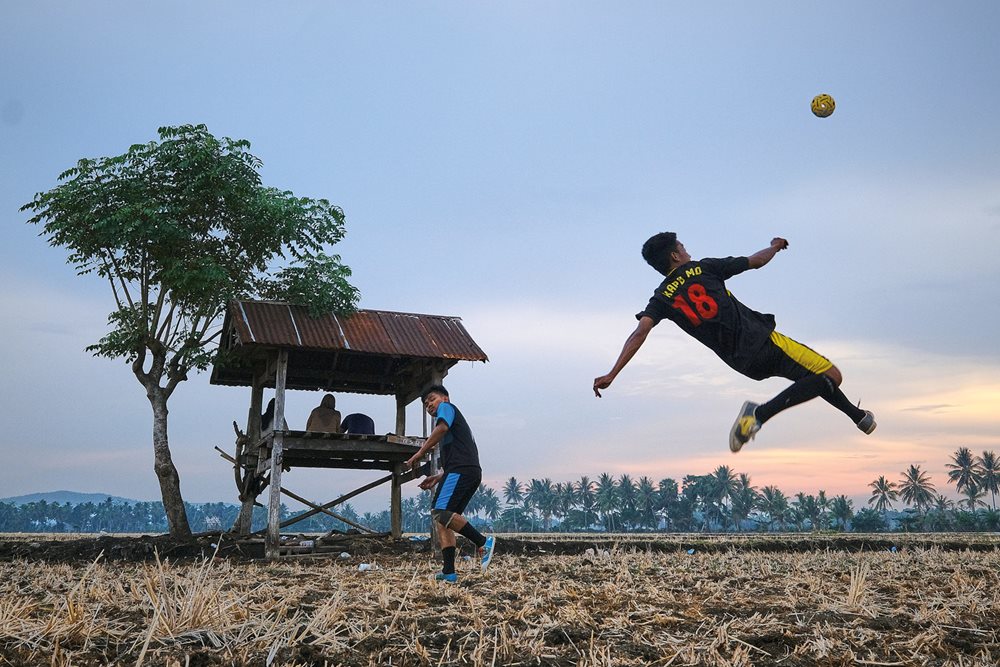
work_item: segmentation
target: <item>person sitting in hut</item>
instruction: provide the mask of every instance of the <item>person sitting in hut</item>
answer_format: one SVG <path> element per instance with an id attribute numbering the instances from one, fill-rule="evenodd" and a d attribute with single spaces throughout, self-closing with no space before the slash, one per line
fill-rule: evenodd
<path id="1" fill-rule="evenodd" d="M 275 398 L 271 398 L 261 416 L 261 434 L 272 429 L 274 419 L 275 407 Z M 283 425 L 285 430 L 287 430 L 287 422 L 283 419 Z"/>
<path id="2" fill-rule="evenodd" d="M 306 430 L 312 432 L 341 433 L 341 413 L 335 409 L 336 404 L 335 397 L 331 394 L 325 394 L 319 406 L 313 409 L 307 421 Z"/>
<path id="3" fill-rule="evenodd" d="M 352 413 L 343 418 L 342 427 L 344 433 L 371 435 L 375 434 L 375 425 L 373 419 L 367 415 L 360 413 Z"/>

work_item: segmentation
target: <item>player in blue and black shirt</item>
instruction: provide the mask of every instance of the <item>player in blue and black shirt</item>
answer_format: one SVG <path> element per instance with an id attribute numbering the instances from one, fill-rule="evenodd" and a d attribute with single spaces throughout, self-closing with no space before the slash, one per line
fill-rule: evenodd
<path id="1" fill-rule="evenodd" d="M 756 380 L 779 376 L 794 381 L 791 386 L 766 403 L 745 402 L 730 432 L 730 448 L 735 453 L 753 437 L 764 423 L 781 411 L 819 396 L 844 413 L 867 435 L 876 427 L 873 413 L 853 405 L 839 389 L 843 377 L 835 365 L 822 355 L 776 331 L 774 315 L 758 313 L 740 302 L 726 289 L 725 280 L 743 272 L 764 266 L 780 251 L 788 247 L 786 239 L 774 238 L 769 246 L 747 257 L 708 258 L 694 261 L 673 232 L 664 232 L 649 238 L 642 248 L 643 259 L 665 277 L 643 311 L 637 314 L 638 326 L 627 339 L 610 373 L 594 379 L 593 389 L 599 398 L 601 389 L 606 389 L 643 344 L 650 330 L 664 319 L 670 319 L 687 333 L 709 348 L 729 366 L 746 376 Z"/>
<path id="2" fill-rule="evenodd" d="M 426 410 L 434 420 L 434 427 L 430 435 L 418 451 L 406 463 L 412 469 L 425 454 L 440 444 L 440 472 L 425 478 L 420 484 L 420 488 L 427 489 L 438 486 L 433 499 L 431 513 L 437 529 L 442 552 L 443 568 L 437 579 L 453 583 L 457 581 L 455 569 L 456 533 L 463 535 L 478 547 L 481 559 L 481 569 L 484 573 L 492 560 L 496 538 L 484 536 L 461 515 L 480 484 L 482 475 L 476 443 L 469 425 L 460 411 L 451 403 L 447 390 L 440 384 L 425 390 L 422 401 Z"/>

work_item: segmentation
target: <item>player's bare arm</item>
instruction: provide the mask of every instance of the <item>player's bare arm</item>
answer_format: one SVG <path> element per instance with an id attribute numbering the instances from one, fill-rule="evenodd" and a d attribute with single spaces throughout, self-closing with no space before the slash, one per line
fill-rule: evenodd
<path id="1" fill-rule="evenodd" d="M 787 248 L 789 244 L 787 240 L 779 237 L 774 237 L 767 248 L 761 250 L 748 257 L 750 269 L 755 269 L 759 268 L 767 264 L 779 251 Z"/>
<path id="2" fill-rule="evenodd" d="M 655 324 L 654 320 L 649 317 L 641 317 L 636 328 L 625 341 L 623 348 L 611 371 L 605 375 L 595 378 L 593 388 L 596 396 L 601 397 L 600 390 L 608 388 L 618 374 L 622 370 L 641 347 Z"/>
<path id="3" fill-rule="evenodd" d="M 449 429 L 447 424 L 443 421 L 438 421 L 430 435 L 417 452 L 406 461 L 406 466 L 411 469 L 430 451 L 442 440 Z"/>

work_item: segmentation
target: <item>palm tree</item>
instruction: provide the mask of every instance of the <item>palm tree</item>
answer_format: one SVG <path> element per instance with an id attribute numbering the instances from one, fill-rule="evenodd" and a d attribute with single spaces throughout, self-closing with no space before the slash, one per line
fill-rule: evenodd
<path id="1" fill-rule="evenodd" d="M 613 477 L 607 473 L 603 473 L 599 476 L 596 486 L 596 498 L 597 508 L 601 515 L 606 530 L 614 532 L 614 519 L 619 507 L 617 493 L 617 486 Z"/>
<path id="2" fill-rule="evenodd" d="M 828 523 L 827 517 L 830 507 L 830 502 L 826 495 L 825 490 L 820 489 L 817 498 L 817 503 L 819 510 L 819 520 L 821 529 L 826 527 Z"/>
<path id="3" fill-rule="evenodd" d="M 642 476 L 638 481 L 636 489 L 637 499 L 637 508 L 639 517 L 640 525 L 645 528 L 653 530 L 657 527 L 657 519 L 656 515 L 657 503 L 657 491 L 651 479 L 646 476 Z"/>
<path id="4" fill-rule="evenodd" d="M 557 483 L 553 488 L 553 492 L 555 496 L 555 505 L 556 513 L 563 522 L 568 517 L 571 511 L 577 505 L 577 494 L 574 486 L 572 482 L 566 482 L 564 483 Z"/>
<path id="5" fill-rule="evenodd" d="M 975 485 L 967 484 L 963 490 L 966 500 L 960 501 L 959 505 L 964 502 L 970 512 L 975 512 L 976 508 L 981 506 L 985 507 L 986 503 L 981 499 L 985 496 L 985 492 Z"/>
<path id="6" fill-rule="evenodd" d="M 526 496 L 526 500 L 542 514 L 544 531 L 548 532 L 551 527 L 551 518 L 556 508 L 556 497 L 551 479 L 546 478 L 542 480 L 532 479 L 529 484 Z"/>
<path id="7" fill-rule="evenodd" d="M 1000 491 L 1000 462 L 998 462 L 996 455 L 993 451 L 984 451 L 981 457 L 977 457 L 977 461 L 980 475 L 980 484 L 983 490 L 991 493 L 993 510 L 996 511 L 996 496 Z"/>
<path id="8" fill-rule="evenodd" d="M 713 483 L 712 492 L 713 496 L 711 500 L 719 504 L 719 518 L 724 519 L 724 513 L 722 509 L 726 504 L 727 501 L 731 501 L 732 497 L 738 489 L 738 480 L 735 472 L 728 465 L 721 465 L 712 473 Z M 725 523 L 721 526 L 725 529 Z"/>
<path id="9" fill-rule="evenodd" d="M 769 528 L 774 521 L 777 521 L 780 528 L 784 528 L 785 524 L 785 520 L 789 508 L 788 499 L 781 490 L 774 486 L 764 486 L 760 494 L 757 507 L 770 516 Z"/>
<path id="10" fill-rule="evenodd" d="M 755 487 L 751 486 L 749 474 L 741 473 L 737 481 L 737 487 L 731 498 L 731 514 L 733 522 L 737 531 L 740 531 L 742 522 L 748 518 L 757 500 L 758 495 Z"/>
<path id="11" fill-rule="evenodd" d="M 853 502 L 844 495 L 839 495 L 832 500 L 831 507 L 831 514 L 835 520 L 840 520 L 842 530 L 846 530 L 846 523 L 854 516 L 853 507 Z"/>
<path id="12" fill-rule="evenodd" d="M 522 485 L 516 478 L 512 476 L 507 481 L 504 486 L 503 491 L 504 500 L 508 505 L 515 506 L 522 503 L 524 494 Z"/>
<path id="13" fill-rule="evenodd" d="M 501 513 L 500 501 L 495 491 L 490 487 L 485 487 L 481 504 L 481 508 L 485 516 L 491 523 L 496 521 L 499 517 Z"/>
<path id="14" fill-rule="evenodd" d="M 678 501 L 679 489 L 676 481 L 670 478 L 664 478 L 657 484 L 657 510 L 667 523 L 668 528 L 673 528 L 673 518 Z"/>
<path id="15" fill-rule="evenodd" d="M 945 465 L 949 469 L 948 476 L 948 483 L 956 483 L 956 488 L 961 494 L 968 486 L 979 487 L 980 473 L 978 467 L 978 462 L 967 447 L 960 447 L 955 453 L 952 458 L 953 462 Z"/>
<path id="16" fill-rule="evenodd" d="M 634 527 L 638 519 L 638 498 L 635 484 L 628 474 L 622 474 L 618 481 L 617 494 L 621 516 L 622 524 L 628 527 Z"/>
<path id="17" fill-rule="evenodd" d="M 596 521 L 596 499 L 594 482 L 587 476 L 582 476 L 576 484 L 576 494 L 581 511 L 583 514 L 583 524 L 586 528 L 590 526 Z"/>
<path id="18" fill-rule="evenodd" d="M 797 494 L 795 503 L 797 511 L 802 521 L 809 520 L 811 525 L 811 530 L 817 530 L 818 528 L 820 510 L 818 504 L 816 497 L 811 494 L 807 495 L 801 492 Z M 800 529 L 804 528 L 800 523 Z"/>
<path id="19" fill-rule="evenodd" d="M 868 500 L 868 504 L 874 506 L 875 511 L 883 513 L 892 508 L 892 503 L 898 499 L 898 495 L 895 484 L 887 480 L 883 475 L 868 485 L 873 489 L 871 498 Z"/>
<path id="20" fill-rule="evenodd" d="M 952 529 L 952 523 L 951 518 L 953 514 L 954 502 L 942 494 L 937 494 L 932 502 L 928 515 L 929 528 L 935 531 L 948 530 Z"/>
<path id="21" fill-rule="evenodd" d="M 923 514 L 924 509 L 932 503 L 936 490 L 928 475 L 920 470 L 920 465 L 912 465 L 902 473 L 903 477 L 900 481 L 898 487 L 899 496 L 905 502 L 916 507 L 919 513 Z"/>

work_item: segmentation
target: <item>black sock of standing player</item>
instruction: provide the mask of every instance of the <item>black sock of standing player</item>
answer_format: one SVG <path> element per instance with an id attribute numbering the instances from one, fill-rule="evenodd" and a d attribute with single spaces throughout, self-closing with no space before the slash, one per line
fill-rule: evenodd
<path id="1" fill-rule="evenodd" d="M 803 403 L 823 394 L 829 390 L 828 378 L 823 375 L 812 374 L 797 381 L 769 401 L 757 407 L 755 415 L 761 425 L 780 412 L 796 405 Z"/>
<path id="2" fill-rule="evenodd" d="M 456 547 L 454 546 L 442 548 L 443 564 L 442 572 L 445 574 L 450 574 L 455 573 L 455 567 Z"/>
<path id="3" fill-rule="evenodd" d="M 471 541 L 478 547 L 484 546 L 486 542 L 486 538 L 477 530 L 471 525 L 473 524 L 467 522 L 465 526 L 457 532 Z"/>

